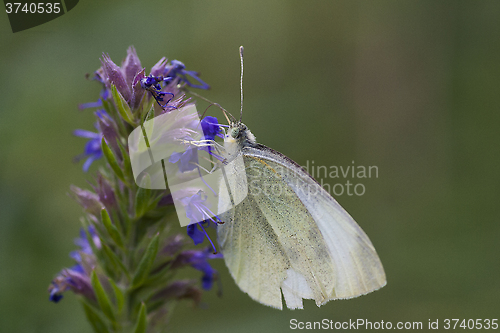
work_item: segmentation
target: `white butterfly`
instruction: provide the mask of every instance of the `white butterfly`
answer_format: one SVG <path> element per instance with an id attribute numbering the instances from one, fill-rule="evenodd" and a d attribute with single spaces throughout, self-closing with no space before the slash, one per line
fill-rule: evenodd
<path id="1" fill-rule="evenodd" d="M 385 273 L 379 258 L 369 238 L 348 213 L 299 165 L 277 151 L 257 143 L 254 136 L 242 122 L 233 119 L 224 138 L 224 146 L 228 162 L 242 157 L 243 163 L 229 163 L 225 169 L 225 180 L 220 182 L 218 215 L 225 224 L 218 224 L 217 235 L 219 244 L 229 271 L 239 287 L 257 302 L 282 310 L 282 294 L 289 309 L 303 309 L 303 299 L 314 299 L 318 307 L 331 300 L 352 298 L 377 290 L 386 284 Z M 239 48 L 242 62 L 243 48 Z M 239 193 L 245 193 L 246 197 L 238 197 Z M 244 171 L 246 179 L 240 176 Z M 234 207 L 233 202 L 241 202 Z"/>

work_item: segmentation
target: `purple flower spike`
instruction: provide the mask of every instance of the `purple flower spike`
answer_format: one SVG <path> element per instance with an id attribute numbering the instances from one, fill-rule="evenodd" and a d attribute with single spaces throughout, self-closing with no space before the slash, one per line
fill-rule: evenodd
<path id="1" fill-rule="evenodd" d="M 141 63 L 137 55 L 135 48 L 132 46 L 130 46 L 127 51 L 127 56 L 123 62 L 121 66 L 122 71 L 125 77 L 125 79 L 128 85 L 131 86 L 136 76 L 142 69 Z"/>
<path id="2" fill-rule="evenodd" d="M 114 84 L 126 101 L 129 101 L 131 97 L 131 86 L 127 84 L 127 82 L 120 67 L 119 67 L 110 59 L 109 55 L 103 54 L 103 58 L 101 59 L 102 67 L 104 71 L 104 74 L 108 82 Z"/>
<path id="3" fill-rule="evenodd" d="M 99 170 L 94 166 L 89 190 L 72 186 L 69 195 L 83 207 L 82 228 L 70 255 L 70 264 L 53 276 L 49 289 L 49 300 L 55 303 L 60 302 L 66 291 L 71 291 L 84 301 L 87 316 L 95 330 L 109 332 L 119 330 L 124 327 L 136 326 L 145 331 L 163 331 L 165 323 L 171 313 L 171 304 L 183 299 L 193 300 L 198 306 L 203 292 L 212 288 L 218 275 L 216 270 L 211 267 L 210 259 L 220 258 L 210 237 L 214 231 L 206 229 L 223 222 L 212 210 L 215 205 L 206 194 L 217 194 L 203 178 L 199 152 L 221 159 L 211 141 L 224 133 L 224 128 L 215 117 L 207 117 L 201 121 L 193 108 L 195 104 L 191 97 L 185 95 L 196 88 L 209 89 L 197 72 L 187 70 L 183 62 L 162 58 L 151 68 L 144 68 L 134 47 L 130 46 L 121 61 L 114 62 L 106 52 L 99 56 L 99 69 L 86 75 L 86 79 L 99 82 L 95 97 L 80 105 L 80 109 L 94 108 L 95 129 L 77 129 L 72 134 L 83 139 L 84 151 L 74 159 L 83 163 L 83 171 L 88 172 L 93 162 L 99 159 Z M 147 169 L 152 184 L 145 189 L 137 188 L 143 178 L 135 172 L 135 147 L 143 158 L 146 149 L 155 147 L 176 142 L 182 145 L 179 149 L 168 152 L 162 163 L 164 177 L 167 172 L 174 171 L 179 181 L 183 182 L 197 176 L 204 184 L 198 183 L 185 186 L 159 189 L 156 185 L 156 168 Z M 147 147 L 130 136 L 137 127 L 141 138 L 142 123 L 169 112 L 171 120 L 159 135 L 153 133 Z M 188 224 L 187 233 L 172 234 L 171 224 L 176 223 L 175 208 L 182 208 L 181 225 Z M 179 280 L 177 269 L 189 270 L 194 280 Z M 149 159 L 144 163 L 140 162 L 140 167 L 149 165 Z"/>

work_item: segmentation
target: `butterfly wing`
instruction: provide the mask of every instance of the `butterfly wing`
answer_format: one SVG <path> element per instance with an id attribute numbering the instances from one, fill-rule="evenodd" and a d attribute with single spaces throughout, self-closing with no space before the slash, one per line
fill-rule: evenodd
<path id="1" fill-rule="evenodd" d="M 219 203 L 219 212 L 224 212 L 220 218 L 227 223 L 218 226 L 218 239 L 228 268 L 239 287 L 258 302 L 282 309 L 281 291 L 289 308 L 302 308 L 302 299 L 314 299 L 319 306 L 333 299 L 356 297 L 380 288 L 386 283 L 384 271 L 374 248 L 367 236 L 350 216 L 320 185 L 297 164 L 283 155 L 267 147 L 260 145 L 254 148 L 245 146 L 242 151 L 248 185 L 248 196 L 232 210 L 228 205 L 229 198 L 221 196 Z M 238 184 L 237 172 L 228 171 L 228 180 Z"/>
<path id="2" fill-rule="evenodd" d="M 274 231 L 260 211 L 250 193 L 235 209 L 218 216 L 226 223 L 218 225 L 217 231 L 219 244 L 226 264 L 232 276 L 241 290 L 247 293 L 255 300 L 266 305 L 281 309 L 282 305 L 280 287 L 281 283 L 286 277 L 286 270 L 289 266 L 287 258 Z M 235 220 L 234 216 L 240 217 Z"/>

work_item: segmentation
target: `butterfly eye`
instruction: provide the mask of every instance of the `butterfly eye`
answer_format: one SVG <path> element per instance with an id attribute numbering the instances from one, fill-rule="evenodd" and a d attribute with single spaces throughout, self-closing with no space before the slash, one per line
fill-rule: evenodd
<path id="1" fill-rule="evenodd" d="M 230 135 L 234 138 L 236 138 L 239 134 L 239 128 L 235 127 L 236 128 L 232 128 L 230 132 Z"/>

